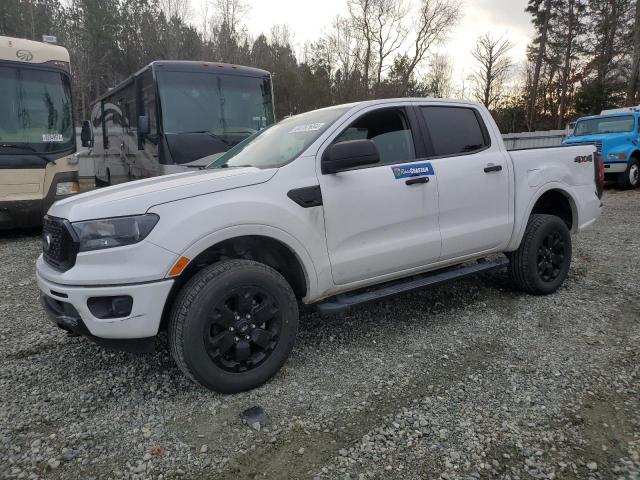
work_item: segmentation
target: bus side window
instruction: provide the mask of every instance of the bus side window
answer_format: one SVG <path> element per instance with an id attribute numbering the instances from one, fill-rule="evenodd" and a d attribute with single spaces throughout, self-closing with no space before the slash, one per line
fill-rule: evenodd
<path id="1" fill-rule="evenodd" d="M 92 148 L 94 152 L 103 153 L 103 148 L 104 136 L 102 120 L 102 103 L 100 102 L 94 105 L 91 115 L 91 121 L 93 132 L 93 137 L 94 143 Z"/>
<path id="2" fill-rule="evenodd" d="M 141 91 L 142 99 L 141 106 L 143 110 L 139 115 L 148 115 L 149 118 L 150 134 L 155 136 L 158 132 L 156 113 L 156 99 L 153 78 L 150 68 L 141 74 Z"/>

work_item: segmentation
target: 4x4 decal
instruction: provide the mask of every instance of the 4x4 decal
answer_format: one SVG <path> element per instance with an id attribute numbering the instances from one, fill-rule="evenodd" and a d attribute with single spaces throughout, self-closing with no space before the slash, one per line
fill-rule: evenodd
<path id="1" fill-rule="evenodd" d="M 583 163 L 592 162 L 593 160 L 593 156 L 591 155 L 587 155 L 585 156 L 576 156 L 574 160 L 575 163 Z"/>

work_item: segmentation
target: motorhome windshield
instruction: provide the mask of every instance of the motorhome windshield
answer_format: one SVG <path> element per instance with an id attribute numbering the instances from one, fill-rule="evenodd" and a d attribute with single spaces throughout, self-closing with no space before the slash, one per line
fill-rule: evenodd
<path id="1" fill-rule="evenodd" d="M 183 134 L 198 133 L 211 135 L 230 145 L 234 145 L 255 132 L 272 124 L 274 120 L 270 81 L 268 77 L 255 77 L 209 73 L 177 72 L 168 71 L 156 73 L 161 105 L 163 128 L 165 134 Z"/>
<path id="2" fill-rule="evenodd" d="M 604 117 L 582 120 L 578 121 L 574 131 L 573 136 L 581 136 L 597 134 L 631 132 L 634 127 L 634 117 L 631 115 L 626 115 L 624 116 L 614 116 Z"/>
<path id="3" fill-rule="evenodd" d="M 57 71 L 29 68 L 0 66 L 0 129 L 0 154 L 16 154 L 23 150 L 26 155 L 30 152 L 47 153 L 61 151 L 75 146 L 70 83 L 67 74 Z"/>
<path id="4" fill-rule="evenodd" d="M 250 166 L 261 168 L 280 167 L 293 160 L 309 146 L 334 122 L 347 111 L 349 107 L 332 107 L 324 109 L 317 110 L 290 117 L 263 131 L 255 134 L 230 150 L 207 167 L 211 168 Z"/>

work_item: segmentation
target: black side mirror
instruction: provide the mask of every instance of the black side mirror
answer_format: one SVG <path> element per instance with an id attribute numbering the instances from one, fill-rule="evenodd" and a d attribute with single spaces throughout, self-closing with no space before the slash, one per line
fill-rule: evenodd
<path id="1" fill-rule="evenodd" d="M 138 117 L 138 121 L 137 130 L 139 135 L 145 135 L 150 133 L 150 127 L 149 116 L 147 115 L 143 115 Z"/>
<path id="2" fill-rule="evenodd" d="M 333 144 L 326 149 L 322 157 L 321 164 L 321 170 L 322 174 L 333 174 L 341 171 L 360 166 L 374 164 L 380 162 L 379 153 L 375 144 L 370 140 L 363 139 L 357 140 L 345 141 Z"/>
<path id="3" fill-rule="evenodd" d="M 80 138 L 82 147 L 92 148 L 93 144 L 93 133 L 90 121 L 86 120 L 82 122 L 81 133 Z"/>

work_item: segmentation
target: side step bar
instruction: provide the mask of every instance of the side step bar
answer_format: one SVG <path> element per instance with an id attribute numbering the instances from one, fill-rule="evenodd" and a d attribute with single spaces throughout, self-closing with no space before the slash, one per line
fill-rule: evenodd
<path id="1" fill-rule="evenodd" d="M 438 270 L 410 277 L 407 279 L 384 285 L 374 290 L 358 291 L 336 295 L 317 305 L 318 311 L 322 314 L 333 314 L 344 310 L 356 305 L 379 300 L 416 289 L 440 285 L 455 280 L 508 266 L 509 260 L 505 256 L 492 260 L 480 259 L 474 264 Z"/>

